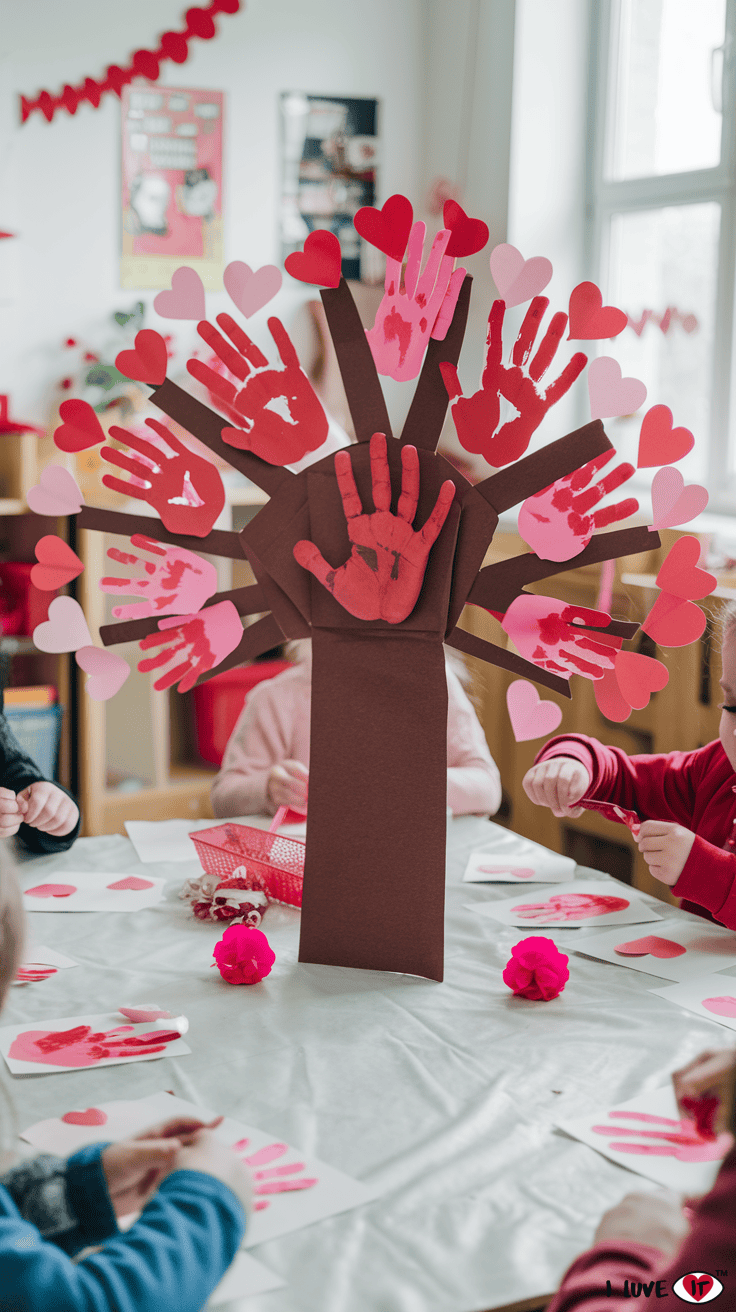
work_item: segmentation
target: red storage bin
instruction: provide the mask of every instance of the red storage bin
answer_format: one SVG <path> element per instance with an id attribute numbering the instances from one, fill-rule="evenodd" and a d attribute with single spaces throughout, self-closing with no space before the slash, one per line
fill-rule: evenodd
<path id="1" fill-rule="evenodd" d="M 204 870 L 223 879 L 232 877 L 237 869 L 245 867 L 249 887 L 265 892 L 270 901 L 277 901 L 293 907 L 301 907 L 305 851 L 305 842 L 248 826 L 227 822 L 220 826 L 193 832 L 189 835 L 195 846 L 199 860 Z"/>
<path id="2" fill-rule="evenodd" d="M 273 677 L 291 667 L 291 662 L 274 660 L 262 662 L 224 672 L 215 676 L 192 691 L 198 752 L 203 760 L 220 767 L 225 749 L 242 709 L 246 695 L 257 683 Z"/>
<path id="3" fill-rule="evenodd" d="M 51 600 L 59 594 L 59 590 L 52 592 L 39 590 L 31 583 L 31 572 L 36 562 L 7 562 L 0 564 L 0 583 L 2 590 L 2 597 L 0 603 L 4 608 L 0 616 L 5 634 L 18 633 L 32 635 L 34 629 L 48 618 L 48 610 Z"/>

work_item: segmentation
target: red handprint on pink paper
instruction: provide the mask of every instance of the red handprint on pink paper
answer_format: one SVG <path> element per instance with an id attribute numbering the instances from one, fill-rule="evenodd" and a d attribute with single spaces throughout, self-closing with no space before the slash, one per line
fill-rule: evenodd
<path id="1" fill-rule="evenodd" d="M 113 475 L 103 473 L 102 480 L 104 485 L 126 496 L 144 500 L 154 507 L 169 533 L 204 537 L 208 535 L 225 504 L 225 492 L 218 470 L 206 459 L 185 447 L 163 424 L 148 418 L 145 423 L 154 430 L 174 454 L 170 458 L 154 445 L 119 427 L 112 426 L 108 434 L 138 453 L 137 460 L 112 447 L 103 446 L 101 454 L 110 463 L 131 474 L 136 482 L 125 482 Z"/>
<path id="2" fill-rule="evenodd" d="M 617 454 L 611 449 L 570 474 L 560 479 L 523 502 L 518 517 L 518 530 L 523 539 L 541 559 L 560 561 L 572 559 L 586 547 L 596 530 L 634 514 L 638 509 L 638 500 L 629 497 L 614 505 L 590 513 L 602 498 L 629 479 L 634 472 L 634 466 L 625 462 L 609 472 L 607 476 L 589 487 L 590 480 Z"/>
<path id="3" fill-rule="evenodd" d="M 193 552 L 177 547 L 166 547 L 139 533 L 131 538 L 131 545 L 158 558 L 153 562 L 114 547 L 106 552 L 109 558 L 127 566 L 142 567 L 145 571 L 145 577 L 103 577 L 100 583 L 101 590 L 112 595 L 131 594 L 143 599 L 121 606 L 114 606 L 112 612 L 115 617 L 130 620 L 159 615 L 196 613 L 217 590 L 218 583 L 216 567 Z"/>
<path id="4" fill-rule="evenodd" d="M 586 625 L 603 627 L 611 621 L 607 613 L 567 604 L 552 598 L 535 594 L 521 593 L 510 605 L 501 620 L 502 626 L 523 657 L 567 679 L 574 673 L 593 680 L 601 679 L 606 671 L 614 669 L 616 650 L 622 646 L 622 639 L 592 633 L 579 626 Z"/>
<path id="5" fill-rule="evenodd" d="M 267 1199 L 263 1199 L 263 1195 L 275 1195 L 309 1189 L 319 1183 L 318 1178 L 301 1177 L 294 1179 L 287 1178 L 300 1175 L 306 1168 L 303 1162 L 286 1163 L 276 1167 L 268 1167 L 268 1163 L 276 1160 L 288 1152 L 288 1145 L 275 1142 L 250 1154 L 244 1153 L 250 1141 L 246 1138 L 233 1145 L 234 1151 L 240 1155 L 253 1172 L 254 1194 L 262 1200 L 255 1203 L 254 1211 L 264 1210 L 270 1205 Z M 256 1171 L 256 1167 L 267 1167 Z"/>
<path id="6" fill-rule="evenodd" d="M 240 388 L 209 366 L 193 358 L 187 363 L 188 371 L 208 388 L 216 403 L 238 426 L 221 430 L 222 441 L 237 449 L 250 451 L 271 464 L 281 466 L 296 463 L 323 444 L 328 434 L 328 421 L 320 401 L 302 368 L 290 339 L 278 318 L 269 318 L 268 325 L 282 362 L 280 367 L 272 366 L 265 355 L 229 315 L 219 314 L 216 321 L 229 338 L 229 343 L 207 320 L 198 324 L 198 332 L 230 372 L 244 385 Z"/>
<path id="7" fill-rule="evenodd" d="M 587 357 L 579 352 L 574 355 L 557 378 L 542 391 L 542 380 L 553 361 L 567 325 L 567 316 L 561 312 L 554 314 L 542 341 L 532 359 L 531 355 L 549 300 L 544 297 L 535 297 L 526 314 L 513 349 L 511 364 L 505 367 L 502 362 L 505 302 L 495 301 L 490 312 L 484 369 L 479 390 L 469 397 L 463 396 L 456 367 L 444 362 L 440 367 L 451 402 L 452 414 L 459 442 L 469 452 L 481 454 L 490 465 L 498 468 L 518 459 L 526 451 L 532 436 L 548 411 L 568 391 L 587 363 Z M 519 413 L 514 417 L 501 424 L 501 397 L 506 399 Z"/>
<path id="8" fill-rule="evenodd" d="M 182 658 L 157 679 L 153 686 L 157 690 L 167 689 L 180 680 L 178 690 L 181 694 L 192 688 L 200 675 L 216 667 L 237 647 L 243 636 L 243 627 L 233 602 L 222 601 L 195 614 L 170 617 L 159 622 L 159 632 L 147 635 L 139 644 L 142 651 L 167 644 L 157 655 L 140 661 L 137 668 L 142 672 L 162 667 L 178 656 Z"/>
<path id="9" fill-rule="evenodd" d="M 563 922 L 571 922 L 605 915 L 624 910 L 630 905 L 626 899 L 614 896 L 586 893 L 568 894 L 551 895 L 546 903 L 524 904 L 512 908 L 513 912 L 521 918 L 546 924 L 552 921 Z"/>
<path id="10" fill-rule="evenodd" d="M 182 1038 L 180 1032 L 159 1030 L 136 1035 L 133 1026 L 120 1026 L 107 1031 L 94 1032 L 90 1025 L 80 1025 L 65 1031 L 27 1030 L 17 1036 L 10 1045 L 8 1056 L 17 1060 L 47 1065 L 77 1068 L 92 1066 L 102 1060 L 139 1057 L 164 1052 L 168 1043 Z"/>
<path id="11" fill-rule="evenodd" d="M 678 1120 L 646 1113 L 627 1111 L 610 1111 L 609 1116 L 650 1125 L 657 1125 L 664 1128 L 656 1130 L 639 1128 L 635 1125 L 595 1125 L 591 1127 L 593 1132 L 608 1136 L 636 1134 L 637 1141 L 627 1143 L 618 1138 L 607 1146 L 617 1152 L 644 1155 L 672 1157 L 681 1162 L 700 1162 L 719 1161 L 726 1155 L 733 1143 L 733 1136 L 728 1132 L 724 1132 L 715 1137 L 707 1137 L 700 1133 L 694 1121 L 687 1119 Z"/>
<path id="12" fill-rule="evenodd" d="M 420 273 L 426 230 L 426 224 L 419 222 L 413 225 L 409 239 L 403 285 L 401 260 L 387 257 L 384 295 L 376 315 L 374 326 L 366 334 L 378 373 L 402 381 L 413 379 L 419 374 L 430 337 L 443 341 L 451 321 L 466 271 L 463 267 L 454 271 L 454 258 L 445 254 L 452 235 L 450 229 L 443 229 L 435 236 L 424 270 Z"/>
<path id="13" fill-rule="evenodd" d="M 352 556 L 339 568 L 329 565 L 315 544 L 308 540 L 300 540 L 294 547 L 294 558 L 327 588 L 346 611 L 363 620 L 383 619 L 391 623 L 399 623 L 412 613 L 421 589 L 429 553 L 443 526 L 455 493 L 455 486 L 450 479 L 442 484 L 434 507 L 421 530 L 414 532 L 412 525 L 419 499 L 419 458 L 415 447 L 402 446 L 402 488 L 396 515 L 391 512 L 391 487 L 385 434 L 374 434 L 370 443 L 370 455 L 374 514 L 364 513 L 352 470 L 350 454 L 340 450 L 335 457 L 335 470 L 346 518 Z"/>

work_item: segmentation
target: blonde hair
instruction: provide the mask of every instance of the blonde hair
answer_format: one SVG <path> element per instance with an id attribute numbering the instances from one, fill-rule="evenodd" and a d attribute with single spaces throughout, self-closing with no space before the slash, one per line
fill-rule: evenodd
<path id="1" fill-rule="evenodd" d="M 731 600 L 724 608 L 721 614 L 720 626 L 721 642 L 722 646 L 732 629 L 736 628 L 736 601 Z"/>

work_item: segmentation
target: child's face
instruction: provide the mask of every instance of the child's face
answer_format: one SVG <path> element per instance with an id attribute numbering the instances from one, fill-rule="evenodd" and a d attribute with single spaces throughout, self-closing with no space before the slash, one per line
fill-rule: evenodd
<path id="1" fill-rule="evenodd" d="M 736 624 L 730 624 L 724 636 L 722 659 L 722 677 L 720 681 L 723 696 L 722 707 L 736 707 Z M 735 772 L 736 770 L 736 710 L 730 711 L 722 708 L 719 737 L 725 752 Z"/>

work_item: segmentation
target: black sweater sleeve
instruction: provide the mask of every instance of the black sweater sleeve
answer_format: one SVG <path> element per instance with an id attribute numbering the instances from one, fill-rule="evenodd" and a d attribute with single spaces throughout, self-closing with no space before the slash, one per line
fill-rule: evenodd
<path id="1" fill-rule="evenodd" d="M 45 781 L 45 777 L 34 761 L 21 747 L 13 733 L 4 712 L 4 696 L 0 690 L 0 786 L 10 789 L 16 794 L 34 782 Z M 16 836 L 25 849 L 34 854 L 54 854 L 68 850 L 78 836 L 81 824 L 81 815 L 74 829 L 64 837 L 54 837 L 22 823 Z M 72 794 L 60 784 L 55 784 L 64 792 L 77 804 Z"/>

